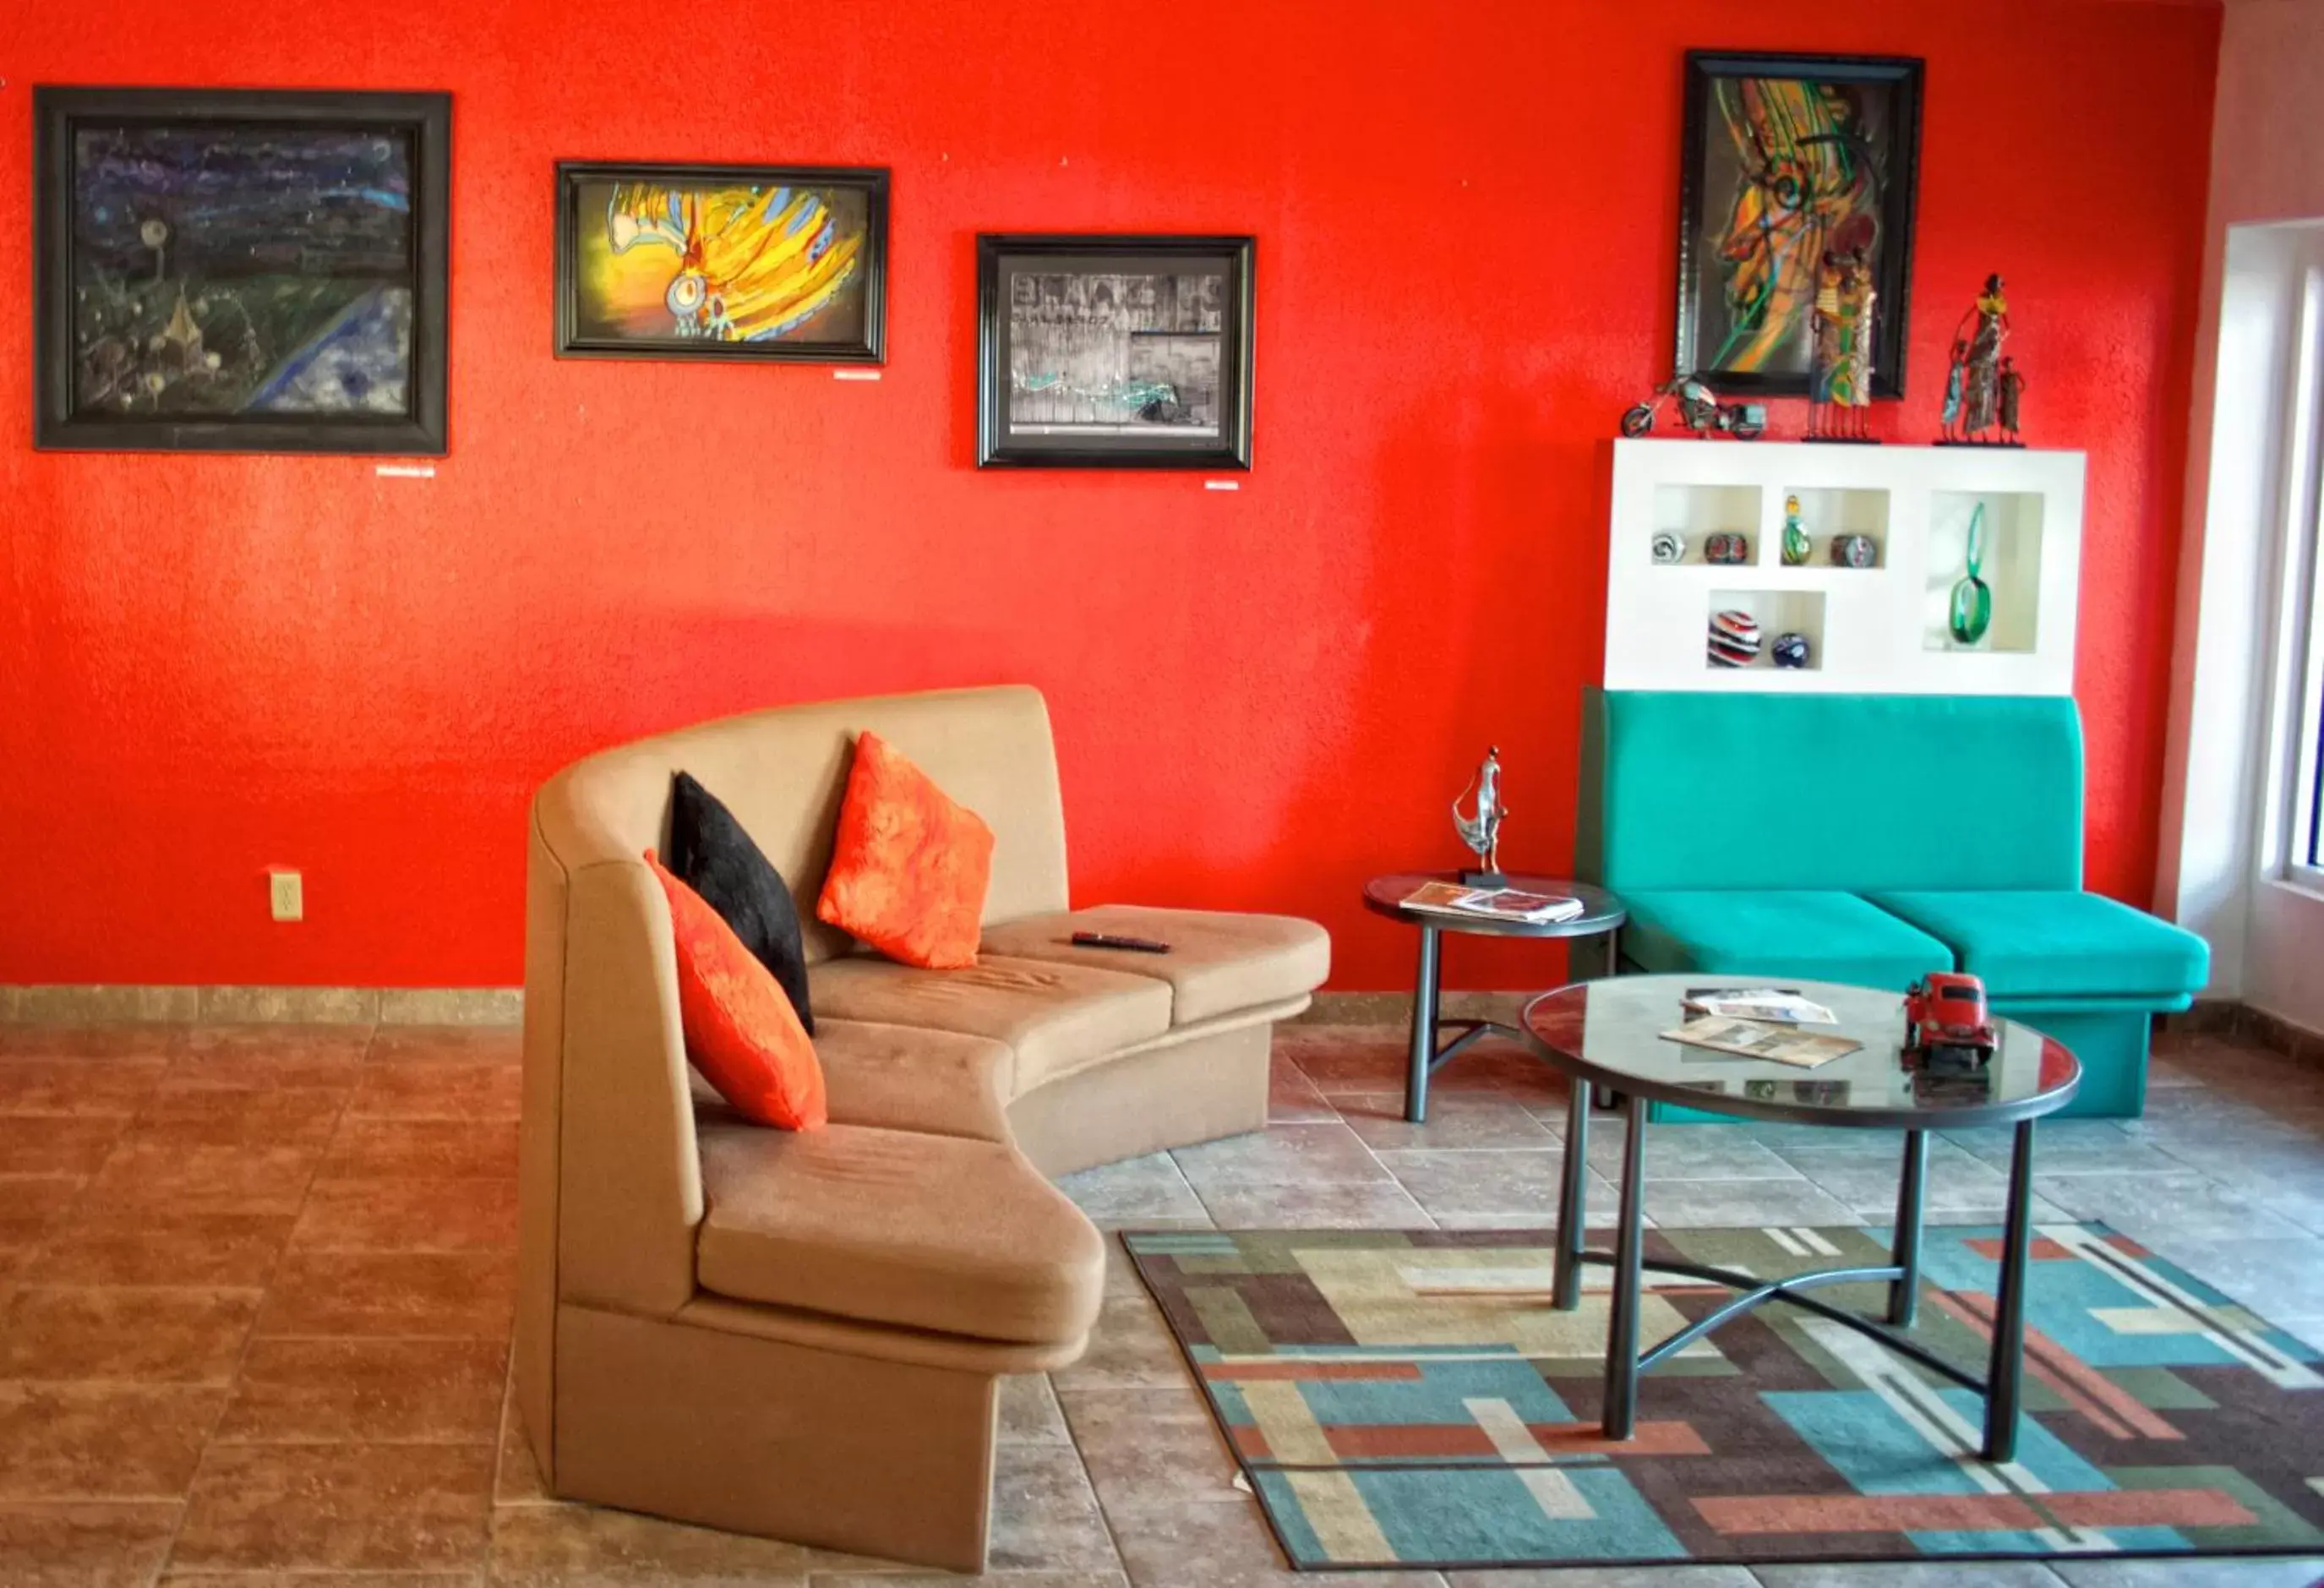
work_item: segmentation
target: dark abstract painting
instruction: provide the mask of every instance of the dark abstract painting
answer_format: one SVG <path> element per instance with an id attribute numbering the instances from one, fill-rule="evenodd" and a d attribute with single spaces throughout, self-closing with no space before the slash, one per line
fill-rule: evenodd
<path id="1" fill-rule="evenodd" d="M 1700 375 L 1718 390 L 1766 395 L 1808 395 L 1815 305 L 1834 258 L 1862 259 L 1869 269 L 1877 346 L 1867 351 L 1874 396 L 1901 396 L 1918 147 L 1921 62 L 1900 59 L 1696 53 L 1687 56 L 1680 226 L 1677 374 Z"/>
<path id="2" fill-rule="evenodd" d="M 51 446 L 226 448 L 259 450 L 442 451 L 443 102 L 400 96 L 235 96 L 168 95 L 55 90 L 42 92 L 42 442 Z"/>

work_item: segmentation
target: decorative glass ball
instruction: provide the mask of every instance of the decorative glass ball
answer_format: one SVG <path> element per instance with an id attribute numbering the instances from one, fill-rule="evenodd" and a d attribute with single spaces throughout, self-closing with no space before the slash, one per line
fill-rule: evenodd
<path id="1" fill-rule="evenodd" d="M 1807 668 L 1811 656 L 1811 645 L 1805 635 L 1796 632 L 1787 632 L 1775 638 L 1770 648 L 1770 656 L 1775 666 L 1780 669 L 1794 669 Z"/>
<path id="2" fill-rule="evenodd" d="M 1750 559 L 1748 537 L 1736 532 L 1720 532 L 1709 537 L 1705 544 L 1706 561 L 1715 564 L 1731 565 L 1746 563 Z"/>
<path id="3" fill-rule="evenodd" d="M 1868 536 L 1854 534 L 1836 536 L 1831 543 L 1831 557 L 1833 565 L 1859 569 L 1877 567 L 1878 553 L 1877 544 Z"/>
<path id="4" fill-rule="evenodd" d="M 1679 563 L 1684 559 L 1685 542 L 1683 537 L 1674 531 L 1665 531 L 1655 533 L 1650 543 L 1650 550 L 1653 562 L 1659 565 L 1671 565 Z"/>

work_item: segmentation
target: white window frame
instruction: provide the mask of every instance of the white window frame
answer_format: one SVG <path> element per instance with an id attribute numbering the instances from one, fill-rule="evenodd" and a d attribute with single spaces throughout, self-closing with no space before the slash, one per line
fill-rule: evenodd
<path id="1" fill-rule="evenodd" d="M 2324 265 L 2307 268 L 2299 298 L 2294 376 L 2285 419 L 2281 601 L 2269 713 L 2276 799 L 2267 801 L 2273 821 L 2263 821 L 2261 856 L 2273 861 L 2272 874 L 2287 883 L 2324 895 L 2324 854 L 2319 851 L 2319 754 L 2324 754 Z"/>

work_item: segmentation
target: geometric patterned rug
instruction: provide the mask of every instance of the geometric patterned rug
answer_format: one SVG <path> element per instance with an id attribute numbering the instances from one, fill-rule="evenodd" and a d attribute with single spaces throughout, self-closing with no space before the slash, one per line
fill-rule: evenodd
<path id="1" fill-rule="evenodd" d="M 2023 1422 L 2016 1461 L 1995 1465 L 1978 1456 L 1981 1400 L 1864 1336 L 1778 1302 L 1732 1321 L 1641 1378 L 1636 1438 L 1613 1445 L 1599 1430 L 1609 1269 L 1588 1264 L 1577 1312 L 1550 1307 L 1551 1236 L 1533 1232 L 1170 1232 L 1123 1235 L 1287 1556 L 1300 1569 L 2263 1554 L 2324 1553 L 2324 1380 L 2315 1351 L 2100 1224 L 2040 1225 L 2030 1261 Z M 1918 1340 L 1983 1376 L 2000 1231 L 1931 1226 L 1925 1233 Z M 1812 1268 L 1886 1261 L 1886 1229 L 1787 1227 L 1648 1231 L 1647 1252 L 1775 1277 Z M 1649 1345 L 1732 1293 L 1650 1270 L 1640 1338 Z M 1877 1315 L 1885 1286 L 1820 1290 L 1821 1297 Z"/>

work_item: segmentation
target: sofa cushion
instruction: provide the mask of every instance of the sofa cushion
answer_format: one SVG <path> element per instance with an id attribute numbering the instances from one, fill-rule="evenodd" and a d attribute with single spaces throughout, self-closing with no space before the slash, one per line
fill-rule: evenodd
<path id="1" fill-rule="evenodd" d="M 1010 1145 L 838 1123 L 813 1135 L 788 1135 L 705 1121 L 698 1133 L 706 1208 L 696 1243 L 702 1288 L 724 1297 L 988 1340 L 1035 1343 L 1070 1342 L 1086 1334 L 1097 1316 L 1103 1286 L 1104 1248 L 1088 1220 Z"/>
<path id="2" fill-rule="evenodd" d="M 1696 971 L 1766 977 L 1794 976 L 1899 991 L 1928 971 L 1953 969 L 1953 956 L 1942 942 L 1851 894 L 1835 891 L 1733 890 L 1729 891 L 1651 891 L 1623 895 L 1630 916 L 1620 939 L 1623 955 L 1650 971 Z"/>
<path id="3" fill-rule="evenodd" d="M 1106 969 L 1164 981 L 1172 992 L 1172 1022 L 1180 1026 L 1305 995 L 1322 983 L 1330 968 L 1330 938 L 1323 928 L 1306 920 L 1280 916 L 1108 905 L 1069 912 L 1031 917 L 985 928 L 982 946 L 983 955 Z M 1084 931 L 1147 938 L 1169 944 L 1167 955 L 1077 947 L 1069 942 L 1073 933 Z"/>
<path id="4" fill-rule="evenodd" d="M 661 864 L 650 849 L 643 856 L 668 899 L 673 935 L 681 1030 L 687 1058 L 738 1112 L 756 1124 L 794 1131 L 820 1129 L 827 1120 L 826 1092 L 815 1048 L 782 988 L 714 909 Z"/>
<path id="5" fill-rule="evenodd" d="M 1051 1078 L 1072 1073 L 1125 1048 L 1162 1035 L 1170 1029 L 1172 997 L 1167 983 L 1101 968 L 992 956 L 959 970 L 922 970 L 870 956 L 853 956 L 810 966 L 811 997 L 824 1018 L 908 1026 L 981 1037 L 1004 1044 L 1015 1052 L 1008 1094 L 1013 1098 Z"/>
<path id="6" fill-rule="evenodd" d="M 2209 976 L 2209 946 L 2202 938 L 2131 907 L 2090 892 L 2064 891 L 1904 891 L 1872 894 L 1871 902 L 1943 942 L 1957 954 L 1962 970 L 1978 976 L 1993 996 L 2143 996 L 2175 1001 L 2200 990 Z"/>
<path id="7" fill-rule="evenodd" d="M 832 1122 L 997 1141 L 1011 1140 L 1006 1115 L 1006 1088 L 1013 1060 L 1007 1046 L 983 1038 L 905 1026 L 826 1020 L 815 1043 L 825 1075 Z"/>
<path id="8" fill-rule="evenodd" d="M 809 1037 L 816 1031 L 808 999 L 801 926 L 796 905 L 786 882 L 724 804 L 690 775 L 681 771 L 672 777 L 669 839 L 664 856 L 668 869 L 703 898 L 779 982 Z"/>
<path id="9" fill-rule="evenodd" d="M 927 774 L 874 733 L 859 734 L 837 826 L 832 860 L 816 908 L 816 916 L 904 964 L 928 968 L 962 968 L 974 963 L 996 843 L 992 830 L 977 814 L 949 798 Z"/>

